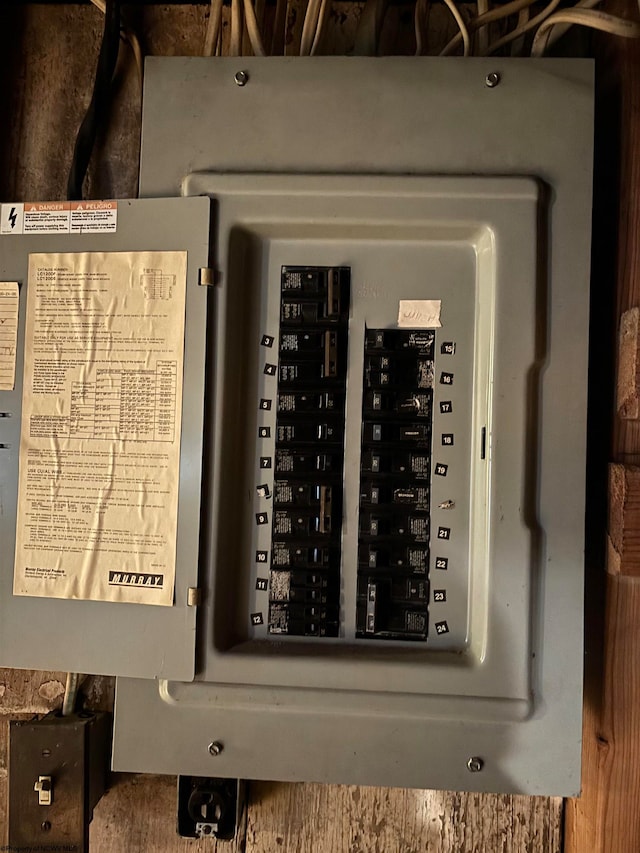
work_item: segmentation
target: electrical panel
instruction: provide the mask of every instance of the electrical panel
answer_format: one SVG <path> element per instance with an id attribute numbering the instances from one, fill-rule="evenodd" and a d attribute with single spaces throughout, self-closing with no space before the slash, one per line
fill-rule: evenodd
<path id="1" fill-rule="evenodd" d="M 190 497 L 182 501 L 183 523 L 176 598 L 164 641 L 192 654 L 193 670 L 153 663 L 138 672 L 119 644 L 84 656 L 78 670 L 114 672 L 118 677 L 113 768 L 125 771 L 570 795 L 579 789 L 582 688 L 582 584 L 592 104 L 592 66 L 581 61 L 290 58 L 209 59 L 149 59 L 146 74 L 140 192 L 161 208 L 163 196 L 190 196 L 174 202 L 212 204 L 211 266 L 186 311 L 207 321 L 186 327 L 186 346 L 202 357 L 197 371 L 184 371 L 187 399 L 204 401 L 199 437 L 179 475 Z M 112 624 L 144 637 L 145 617 L 120 604 Z M 111 604 L 52 601 L 90 615 L 116 613 Z M 145 250 L 151 238 L 138 219 L 126 238 Z M 32 647 L 28 662 L 40 666 L 39 649 Z M 163 226 L 181 220 L 163 209 Z M 16 607 L 1 603 L 15 624 Z M 484 84 L 495 71 L 499 85 Z"/>

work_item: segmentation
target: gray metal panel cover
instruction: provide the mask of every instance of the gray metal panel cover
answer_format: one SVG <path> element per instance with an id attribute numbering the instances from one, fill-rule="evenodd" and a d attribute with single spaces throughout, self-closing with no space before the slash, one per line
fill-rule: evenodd
<path id="1" fill-rule="evenodd" d="M 187 605 L 187 590 L 198 583 L 198 549 L 207 302 L 207 288 L 199 286 L 198 268 L 209 266 L 210 201 L 203 198 L 119 201 L 117 233 L 101 235 L 11 235 L 0 237 L 0 280 L 20 282 L 20 307 L 15 390 L 0 393 L 0 411 L 11 414 L 0 422 L 0 454 L 0 666 L 123 675 L 147 678 L 164 677 L 191 680 L 194 670 L 196 608 Z M 32 252 L 114 252 L 148 250 L 187 250 L 188 256 L 183 405 L 175 599 L 172 607 L 14 596 L 12 591 L 21 410 L 23 358 L 28 260 Z"/>
<path id="2" fill-rule="evenodd" d="M 579 791 L 582 707 L 583 565 L 588 314 L 593 102 L 593 64 L 586 60 L 512 60 L 493 57 L 484 59 L 388 58 L 150 59 L 146 79 L 141 186 L 147 196 L 191 191 L 196 172 L 524 176 L 536 178 L 550 187 L 540 224 L 541 286 L 546 296 L 546 312 L 534 312 L 538 377 L 537 418 L 531 417 L 529 438 L 539 449 L 534 501 L 523 508 L 522 493 L 506 474 L 492 494 L 493 509 L 532 513 L 546 536 L 532 563 L 533 598 L 530 622 L 521 628 L 528 637 L 532 711 L 522 719 L 488 699 L 439 693 L 419 699 L 385 692 L 255 685 L 118 680 L 113 764 L 117 769 L 294 780 L 306 780 L 572 795 Z M 474 754 L 484 758 L 484 771 L 470 775 L 465 762 Z M 498 337 L 514 320 L 509 310 L 496 313 Z M 224 742 L 224 751 L 213 760 L 206 747 L 213 738 Z M 501 73 L 500 85 L 489 90 L 483 81 L 490 70 Z M 236 87 L 232 76 L 241 67 L 249 73 L 248 85 Z M 152 735 L 140 739 L 139 719 L 150 722 Z M 508 378 L 511 364 L 505 358 L 496 369 Z"/>

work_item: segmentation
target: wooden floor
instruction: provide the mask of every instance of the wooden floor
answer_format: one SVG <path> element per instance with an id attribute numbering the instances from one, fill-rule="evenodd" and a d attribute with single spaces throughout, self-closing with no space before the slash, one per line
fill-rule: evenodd
<path id="1" fill-rule="evenodd" d="M 563 803 L 560 799 L 458 794 L 444 792 L 295 784 L 254 783 L 250 787 L 244 824 L 235 843 L 216 845 L 221 850 L 297 853 L 411 853 L 421 851 L 459 853 L 553 853 L 562 849 Z M 89 98 L 102 18 L 92 6 L 27 6 L 19 10 L 0 8 L 0 79 L 6 82 L 0 86 L 0 200 L 63 199 L 75 132 Z M 640 851 L 639 800 L 640 760 L 635 729 L 624 721 L 630 716 L 640 719 L 632 707 L 619 708 L 619 714 L 602 719 L 600 668 L 596 665 L 596 676 L 585 725 L 587 767 L 591 768 L 584 798 L 569 805 L 567 851 L 581 853 Z M 180 840 L 175 833 L 175 778 L 119 774 L 96 809 L 91 831 L 92 850 L 102 853 L 125 853 L 212 850 L 214 843 Z M 125 197 L 135 195 L 140 121 L 138 83 L 131 65 L 119 74 L 119 92 L 111 126 L 90 169 L 88 193 L 94 197 Z M 7 720 L 45 713 L 60 704 L 65 674 L 0 670 L 0 848 L 3 843 L 7 780 Z M 200 53 L 204 38 L 206 9 L 202 6 L 161 6 L 134 13 L 146 51 L 164 55 Z M 634 586 L 632 607 L 624 581 L 616 580 L 609 599 L 609 618 L 619 620 L 617 655 L 610 659 L 609 678 L 632 677 L 640 651 L 640 595 Z M 335 3 L 328 44 L 343 53 L 352 39 L 360 5 Z M 413 15 L 394 7 L 386 47 L 389 52 L 406 43 Z M 94 678 L 88 687 L 91 706 L 108 709 L 112 702 L 112 682 Z M 625 811 L 612 806 L 605 785 L 614 785 L 624 799 Z M 292 28 L 300 26 L 296 2 L 291 3 Z M 595 604 L 594 624 L 599 624 L 603 598 Z M 620 838 L 630 846 L 611 846 Z M 639 640 L 636 646 L 628 645 L 630 636 Z M 634 687 L 630 703 L 640 694 Z M 600 660 L 597 647 L 592 660 Z"/>

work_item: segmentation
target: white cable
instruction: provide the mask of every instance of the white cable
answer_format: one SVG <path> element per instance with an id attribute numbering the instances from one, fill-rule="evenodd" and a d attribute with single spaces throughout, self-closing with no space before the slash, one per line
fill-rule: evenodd
<path id="1" fill-rule="evenodd" d="M 414 21 L 416 45 L 416 56 L 426 55 L 427 49 L 428 17 L 429 13 L 429 0 L 416 0 L 414 15 Z"/>
<path id="2" fill-rule="evenodd" d="M 489 39 L 489 33 L 488 26 L 483 26 L 478 28 L 477 33 L 477 45 L 480 52 L 484 51 L 488 47 Z M 477 14 L 477 18 L 489 11 L 489 0 L 477 0 L 476 4 Z"/>
<path id="3" fill-rule="evenodd" d="M 367 0 L 361 14 L 356 31 L 353 53 L 360 56 L 374 56 L 378 54 L 380 40 L 388 5 L 388 0 Z"/>
<path id="4" fill-rule="evenodd" d="M 316 55 L 323 39 L 326 27 L 329 19 L 331 8 L 331 0 L 321 0 L 321 3 L 317 26 L 310 53 L 312 55 Z"/>
<path id="5" fill-rule="evenodd" d="M 79 674 L 75 673 L 68 673 L 66 679 L 65 691 L 63 699 L 62 712 L 63 717 L 73 714 L 76 705 L 79 682 Z"/>
<path id="6" fill-rule="evenodd" d="M 463 54 L 465 57 L 470 55 L 470 38 L 468 29 L 456 5 L 454 0 L 444 0 L 444 1 L 454 18 L 459 28 L 461 37 L 463 42 Z"/>
<path id="7" fill-rule="evenodd" d="M 203 55 L 209 57 L 213 56 L 216 51 L 222 22 L 223 0 L 211 0 L 210 11 L 205 37 L 205 41 Z"/>
<path id="8" fill-rule="evenodd" d="M 562 0 L 551 0 L 543 10 L 524 24 L 489 45 L 486 55 L 490 55 L 500 48 L 518 38 L 527 32 L 539 26 L 552 14 Z"/>
<path id="9" fill-rule="evenodd" d="M 511 56 L 521 56 L 524 54 L 525 36 L 523 35 L 513 40 L 511 44 Z M 516 24 L 516 29 L 523 27 L 530 20 L 530 7 L 523 8 L 525 9 L 520 10 Z"/>
<path id="10" fill-rule="evenodd" d="M 512 0 L 503 6 L 497 7 L 486 13 L 470 20 L 467 25 L 467 29 L 469 33 L 473 32 L 482 26 L 492 23 L 519 12 L 523 8 L 531 5 L 537 0 Z M 461 33 L 457 33 L 439 54 L 442 56 L 451 54 L 462 41 L 462 37 Z"/>
<path id="11" fill-rule="evenodd" d="M 274 26 L 271 47 L 271 55 L 283 55 L 285 51 L 285 41 L 287 17 L 287 0 L 277 0 L 274 21 Z"/>
<path id="12" fill-rule="evenodd" d="M 300 56 L 308 56 L 310 55 L 317 27 L 321 4 L 321 0 L 309 0 L 304 19 L 300 47 Z"/>
<path id="13" fill-rule="evenodd" d="M 571 24 L 555 24 L 549 33 L 546 45 L 547 49 L 554 43 L 560 39 L 571 27 Z M 575 8 L 580 8 L 591 9 L 600 4 L 604 0 L 579 0 L 579 2 L 575 4 Z"/>
<path id="14" fill-rule="evenodd" d="M 252 0 L 244 0 L 245 23 L 253 52 L 255 56 L 265 56 L 266 53 Z"/>
<path id="15" fill-rule="evenodd" d="M 240 0 L 231 0 L 231 19 L 229 51 L 229 56 L 240 56 L 242 52 L 243 22 L 242 21 L 242 9 L 240 4 Z"/>
<path id="16" fill-rule="evenodd" d="M 552 27 L 557 24 L 567 24 L 584 26 L 618 36 L 626 38 L 640 38 L 640 23 L 614 16 L 598 10 L 568 9 L 554 15 L 546 20 L 539 28 L 535 35 L 531 51 L 531 56 L 538 57 L 543 55 L 547 47 L 548 38 Z"/>

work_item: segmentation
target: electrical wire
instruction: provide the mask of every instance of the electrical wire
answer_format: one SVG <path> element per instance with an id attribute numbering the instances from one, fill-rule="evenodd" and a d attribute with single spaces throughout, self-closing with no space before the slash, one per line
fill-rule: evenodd
<path id="1" fill-rule="evenodd" d="M 240 0 L 231 0 L 231 27 L 229 49 L 229 56 L 240 56 L 242 52 L 243 22 L 242 19 L 242 8 L 240 4 Z"/>
<path id="2" fill-rule="evenodd" d="M 140 83 L 142 86 L 144 71 L 144 56 L 140 42 L 134 31 L 127 27 L 121 25 L 121 34 L 123 39 L 131 48 L 137 68 Z M 106 13 L 106 0 L 91 0 L 92 4 L 104 14 Z"/>
<path id="3" fill-rule="evenodd" d="M 471 47 L 469 32 L 462 16 L 455 3 L 455 0 L 444 0 L 459 28 L 461 37 L 463 42 L 463 54 L 465 57 L 470 55 Z"/>
<path id="4" fill-rule="evenodd" d="M 331 0 L 321 0 L 321 4 L 316 31 L 310 53 L 312 55 L 316 55 L 323 39 L 327 24 L 330 16 L 331 6 Z"/>
<path id="5" fill-rule="evenodd" d="M 388 0 L 367 0 L 361 14 L 356 32 L 353 53 L 359 56 L 374 56 L 378 54 L 380 38 L 388 6 Z"/>
<path id="6" fill-rule="evenodd" d="M 76 705 L 79 682 L 79 674 L 75 673 L 68 673 L 66 679 L 65 691 L 63 699 L 62 710 L 62 716 L 68 716 L 73 714 Z"/>
<path id="7" fill-rule="evenodd" d="M 257 19 L 255 9 L 252 0 L 244 0 L 245 23 L 253 52 L 255 56 L 265 56 L 266 54 L 259 25 Z"/>
<path id="8" fill-rule="evenodd" d="M 518 38 L 513 40 L 511 44 L 511 56 L 522 56 L 524 52 L 525 37 L 523 35 Z M 522 27 L 530 20 L 530 8 L 527 7 L 520 10 L 516 24 L 516 28 Z"/>
<path id="9" fill-rule="evenodd" d="M 277 0 L 274 20 L 274 24 L 271 47 L 271 55 L 284 55 L 285 49 L 285 36 L 287 13 L 287 0 Z"/>
<path id="10" fill-rule="evenodd" d="M 562 0 L 551 0 L 543 10 L 524 24 L 492 43 L 487 50 L 486 55 L 490 55 L 502 47 L 542 24 L 554 11 Z"/>
<path id="11" fill-rule="evenodd" d="M 599 10 L 573 9 L 564 10 L 548 18 L 539 28 L 535 35 L 531 51 L 531 56 L 539 57 L 543 55 L 546 49 L 551 29 L 557 24 L 565 24 L 584 26 L 614 35 L 626 38 L 640 38 L 640 22 L 624 19 Z"/>
<path id="12" fill-rule="evenodd" d="M 216 51 L 222 22 L 223 0 L 211 0 L 210 10 L 205 37 L 203 55 L 207 57 L 214 56 Z"/>
<path id="13" fill-rule="evenodd" d="M 120 7 L 119 0 L 107 0 L 105 8 L 104 28 L 91 99 L 83 120 L 78 131 L 68 178 L 67 193 L 68 200 L 82 200 L 83 184 L 99 128 L 106 117 L 110 103 L 113 77 L 118 57 L 120 41 Z"/>
<path id="14" fill-rule="evenodd" d="M 317 29 L 321 5 L 321 0 L 309 0 L 304 19 L 300 45 L 300 56 L 310 56 L 314 39 Z"/>
<path id="15" fill-rule="evenodd" d="M 427 51 L 428 19 L 429 15 L 429 0 L 416 0 L 414 15 L 414 21 L 416 45 L 416 49 L 415 56 L 425 55 Z"/>
<path id="16" fill-rule="evenodd" d="M 466 25 L 467 29 L 470 34 L 485 25 L 496 22 L 511 15 L 518 13 L 522 8 L 532 5 L 537 0 L 512 0 L 503 6 L 497 7 L 484 14 L 470 20 Z M 461 31 L 454 36 L 440 53 L 441 56 L 450 55 L 463 40 Z"/>
<path id="17" fill-rule="evenodd" d="M 552 28 L 549 31 L 548 40 L 546 46 L 547 49 L 558 40 L 571 28 L 571 24 L 566 23 L 564 24 L 554 24 Z M 579 0 L 579 2 L 575 4 L 575 8 L 580 8 L 591 9 L 600 4 L 604 0 Z"/>
<path id="18" fill-rule="evenodd" d="M 477 43 L 480 51 L 486 50 L 489 42 L 489 35 L 488 26 L 483 26 L 478 28 L 477 33 Z M 477 0 L 476 4 L 477 14 L 477 18 L 489 11 L 489 0 Z"/>

